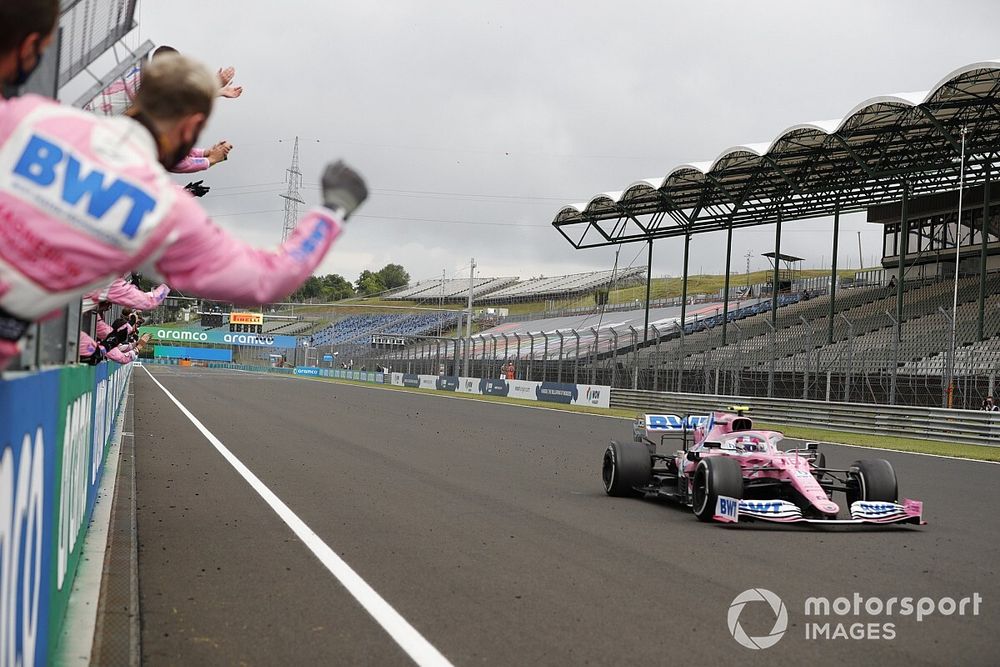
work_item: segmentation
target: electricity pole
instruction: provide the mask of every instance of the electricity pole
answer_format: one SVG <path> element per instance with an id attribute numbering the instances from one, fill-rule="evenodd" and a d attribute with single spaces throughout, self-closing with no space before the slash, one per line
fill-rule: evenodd
<path id="1" fill-rule="evenodd" d="M 294 145 L 291 167 L 286 172 L 286 181 L 288 185 L 286 193 L 278 195 L 286 200 L 284 206 L 284 220 L 282 234 L 282 243 L 286 241 L 293 233 L 298 222 L 299 204 L 306 205 L 298 192 L 302 182 L 302 177 L 299 167 L 299 141 L 296 135 Z"/>

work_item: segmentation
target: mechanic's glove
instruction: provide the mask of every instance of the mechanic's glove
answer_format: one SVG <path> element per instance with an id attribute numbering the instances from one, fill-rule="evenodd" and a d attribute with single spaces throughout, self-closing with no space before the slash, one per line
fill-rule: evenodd
<path id="1" fill-rule="evenodd" d="M 349 217 L 354 210 L 367 198 L 368 192 L 364 181 L 360 175 L 342 161 L 337 162 L 327 165 L 322 178 L 323 201 L 325 206 L 336 212 L 345 220 Z"/>
<path id="2" fill-rule="evenodd" d="M 196 182 L 190 182 L 183 188 L 196 197 L 202 197 L 210 191 L 210 186 L 203 186 L 203 179 Z"/>

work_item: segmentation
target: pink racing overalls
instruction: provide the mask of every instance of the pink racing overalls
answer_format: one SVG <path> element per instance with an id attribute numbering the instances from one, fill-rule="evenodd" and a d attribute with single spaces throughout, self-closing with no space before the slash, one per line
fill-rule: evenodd
<path id="1" fill-rule="evenodd" d="M 293 234 L 278 250 L 258 250 L 242 242 L 211 222 L 194 198 L 173 182 L 157 160 L 155 140 L 145 128 L 129 118 L 102 118 L 31 95 L 0 103 L 0 370 L 17 350 L 12 343 L 23 334 L 22 326 L 57 310 L 81 295 L 103 288 L 128 271 L 136 270 L 189 294 L 245 305 L 273 302 L 290 294 L 312 273 L 342 229 L 342 221 L 326 208 L 315 208 L 302 218 Z"/>
<path id="2" fill-rule="evenodd" d="M 88 111 L 106 116 L 119 116 L 123 114 L 133 105 L 141 80 L 141 67 L 137 65 L 120 78 L 114 81 L 108 86 L 93 100 L 87 104 L 83 108 Z M 206 150 L 201 148 L 194 148 L 182 161 L 169 170 L 173 173 L 192 173 L 206 170 L 211 166 L 208 159 L 205 155 Z"/>
<path id="3" fill-rule="evenodd" d="M 84 295 L 82 311 L 87 312 L 96 309 L 100 302 L 109 302 L 126 307 L 141 310 L 150 310 L 161 304 L 171 289 L 166 284 L 162 284 L 147 293 L 123 279 L 119 278 L 99 291 L 95 290 Z"/>

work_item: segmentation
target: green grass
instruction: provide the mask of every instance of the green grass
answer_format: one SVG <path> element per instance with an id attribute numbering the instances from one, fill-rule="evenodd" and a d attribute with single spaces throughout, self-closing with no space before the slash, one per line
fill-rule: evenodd
<path id="1" fill-rule="evenodd" d="M 1000 462 L 1000 447 L 996 447 L 962 444 L 940 441 L 846 432 L 816 428 L 770 424 L 757 424 L 761 427 L 780 431 L 787 437 L 813 441 L 848 444 L 863 447 L 868 447 L 900 451 L 921 453 Z"/>
<path id="2" fill-rule="evenodd" d="M 874 435 L 769 423 L 757 423 L 760 428 L 780 431 L 787 437 L 805 440 L 909 452 L 939 455 L 970 459 L 1000 462 L 1000 447 L 959 444 L 949 442 Z M 631 409 L 612 408 L 608 409 L 586 406 L 567 405 L 504 397 L 474 395 L 440 390 L 433 394 L 460 400 L 484 401 L 528 407 L 553 409 L 574 413 L 588 414 L 632 420 L 638 412 Z M 376 385 L 365 382 L 332 378 L 293 378 L 297 379 L 368 386 L 387 390 L 426 394 L 430 390 L 390 385 Z M 623 425 L 624 438 L 629 434 L 629 428 Z"/>

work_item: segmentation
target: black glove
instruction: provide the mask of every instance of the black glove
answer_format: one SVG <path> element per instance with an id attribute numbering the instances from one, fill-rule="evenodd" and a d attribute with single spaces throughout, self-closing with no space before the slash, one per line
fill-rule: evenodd
<path id="1" fill-rule="evenodd" d="M 323 203 L 326 207 L 337 212 L 346 220 L 355 209 L 367 198 L 368 192 L 363 179 L 358 173 L 341 161 L 327 165 L 322 178 Z"/>
<path id="2" fill-rule="evenodd" d="M 196 182 L 190 182 L 183 188 L 196 197 L 202 197 L 210 191 L 210 187 L 202 185 L 204 180 L 200 180 Z"/>

